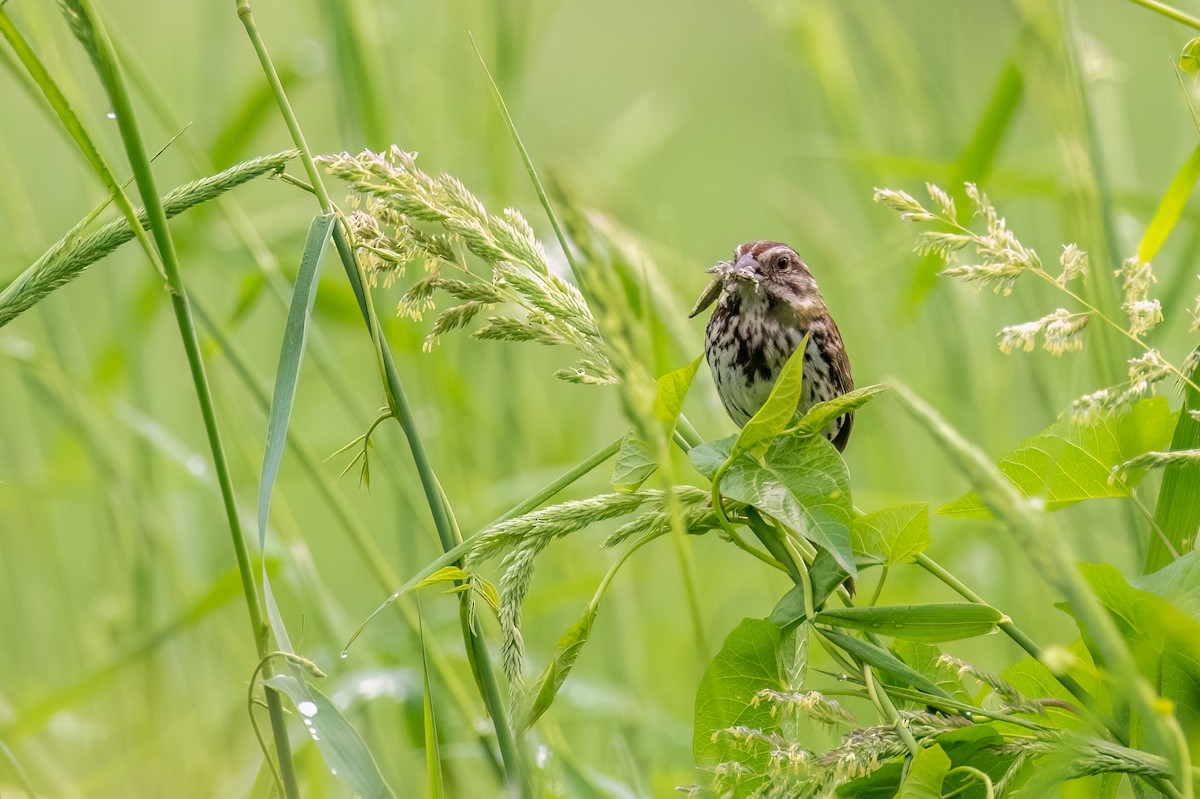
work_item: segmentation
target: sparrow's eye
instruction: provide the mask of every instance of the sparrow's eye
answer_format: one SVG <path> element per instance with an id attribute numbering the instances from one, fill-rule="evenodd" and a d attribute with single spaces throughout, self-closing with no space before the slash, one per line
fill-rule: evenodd
<path id="1" fill-rule="evenodd" d="M 776 269 L 782 270 L 786 270 L 790 265 L 790 261 L 787 255 L 781 255 L 776 258 L 775 265 Z"/>

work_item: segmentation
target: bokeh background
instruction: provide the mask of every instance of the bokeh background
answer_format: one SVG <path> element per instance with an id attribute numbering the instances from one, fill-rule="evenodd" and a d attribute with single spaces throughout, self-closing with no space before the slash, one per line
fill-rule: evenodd
<path id="1" fill-rule="evenodd" d="M 962 3 L 955 0 L 647 3 L 256 0 L 255 13 L 315 152 L 404 146 L 426 170 L 457 175 L 492 208 L 519 207 L 548 242 L 553 238 L 487 89 L 471 36 L 492 68 L 535 163 L 620 227 L 671 291 L 651 299 L 661 314 L 678 319 L 687 345 L 667 348 L 651 369 L 677 368 L 700 353 L 704 320 L 681 321 L 706 280 L 703 270 L 749 238 L 792 242 L 810 264 L 842 329 L 861 386 L 895 376 L 927 398 L 966 436 L 997 456 L 1052 422 L 1073 397 L 1121 380 L 1126 349 L 1111 339 L 1056 361 L 1045 353 L 1001 355 L 996 330 L 1052 312 L 1062 299 L 1030 284 L 1003 298 L 949 284 L 911 250 L 916 230 L 871 201 L 873 188 L 981 183 L 1021 238 L 1051 263 L 1068 240 L 1092 253 L 1092 295 L 1117 303 L 1111 272 L 1132 251 L 1163 190 L 1197 143 L 1194 82 L 1174 68 L 1189 29 L 1127 1 Z M 0 332 L 0 739 L 45 796 L 263 796 L 244 696 L 255 659 L 195 398 L 162 285 L 138 251 L 125 247 Z M 348 457 L 325 458 L 362 432 L 384 402 L 372 353 L 344 278 L 330 261 L 317 298 L 316 333 L 299 388 L 292 429 L 314 458 L 285 457 L 268 552 L 293 641 L 330 674 L 324 684 L 362 733 L 400 796 L 421 796 L 421 655 L 414 632 L 393 614 L 378 620 L 343 661 L 337 655 L 349 633 L 392 589 L 348 541 L 347 525 L 367 530 L 402 579 L 440 553 L 404 442 L 390 424 L 376 434 L 370 492 L 351 474 L 334 483 Z M 690 623 L 678 555 L 666 539 L 641 551 L 616 580 L 574 673 L 534 738 L 540 756 L 570 796 L 665 796 L 678 784 L 700 781 L 691 757 L 692 698 L 707 660 L 741 617 L 766 615 L 788 585 L 713 535 L 688 541 L 700 590 L 703 643 Z M 420 351 L 428 325 L 391 316 L 404 282 L 374 294 L 435 466 L 465 530 L 471 532 L 628 429 L 614 390 L 556 382 L 568 353 L 447 334 L 431 354 Z M 203 333 L 222 426 L 247 519 L 255 499 L 266 421 L 252 385 L 270 390 L 286 308 L 280 290 L 295 272 L 315 205 L 307 194 L 279 181 L 258 181 L 174 221 L 186 283 L 212 323 Z M 100 9 L 125 59 L 152 150 L 177 137 L 155 163 L 164 189 L 291 144 L 231 3 L 108 3 Z M 0 65 L 0 279 L 13 278 L 105 196 L 4 48 Z M 966 484 L 886 395 L 861 412 L 847 455 L 856 505 L 868 510 L 898 501 L 949 502 Z M 934 518 L 932 554 L 1044 643 L 1070 643 L 1078 633 L 997 526 Z M 524 629 L 534 670 L 581 611 L 610 562 L 596 529 L 555 545 L 539 560 Z M 119 139 L 93 71 L 52 4 L 12 0 L 6 5 L 124 175 Z M 1191 208 L 1155 263 L 1167 322 L 1152 336 L 1174 363 L 1186 356 L 1200 227 Z M 1055 517 L 1081 558 L 1139 573 L 1147 524 L 1101 503 Z M 468 691 L 466 716 L 449 686 L 435 679 L 451 795 L 490 795 L 497 790 L 470 732 L 483 711 Z M 454 601 L 433 588 L 422 595 L 427 634 L 469 687 Z M 685 409 L 706 438 L 732 433 L 704 370 Z M 922 573 L 897 570 L 883 596 L 888 603 L 951 598 Z M 309 744 L 298 749 L 306 796 L 347 796 Z M 1004 638 L 958 644 L 953 651 L 999 671 L 1021 654 Z M 576 498 L 606 489 L 604 468 L 568 492 Z M 0 793 L 17 782 L 9 760 L 0 758 Z"/>

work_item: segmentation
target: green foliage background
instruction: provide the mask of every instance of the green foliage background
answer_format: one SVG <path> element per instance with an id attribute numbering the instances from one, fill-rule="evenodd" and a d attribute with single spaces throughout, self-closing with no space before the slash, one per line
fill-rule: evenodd
<path id="1" fill-rule="evenodd" d="M 810 263 L 840 324 L 860 386 L 898 376 L 994 457 L 1049 425 L 1073 397 L 1121 380 L 1129 346 L 1097 328 L 1083 353 L 1001 355 L 993 337 L 1001 326 L 1040 317 L 1061 301 L 1042 286 L 1024 285 L 1005 299 L 936 280 L 936 265 L 911 254 L 913 231 L 871 200 L 872 188 L 979 182 L 1025 242 L 1053 262 L 1061 242 L 1076 241 L 1092 255 L 1091 290 L 1104 308 L 1119 304 L 1111 270 L 1133 251 L 1160 197 L 1197 142 L 1194 82 L 1173 69 L 1190 29 L 1127 2 L 692 2 L 256 2 L 255 10 L 314 152 L 402 147 L 420 152 L 424 169 L 457 175 L 493 208 L 520 207 L 547 243 L 553 240 L 471 49 L 470 32 L 492 68 L 534 161 L 624 228 L 668 287 L 653 312 L 686 332 L 688 347 L 659 346 L 655 374 L 686 364 L 701 350 L 703 320 L 682 321 L 710 266 L 748 238 L 785 239 Z M 250 794 L 262 761 L 245 716 L 245 687 L 255 663 L 200 418 L 160 282 L 138 250 L 128 246 L 0 331 L 0 701 L 0 739 L 46 796 L 229 796 Z M 690 540 L 703 634 L 692 624 L 676 551 L 664 540 L 644 549 L 616 579 L 561 697 L 540 723 L 536 746 L 571 794 L 657 796 L 695 780 L 691 725 L 696 686 L 721 640 L 744 617 L 766 617 L 791 584 L 712 536 Z M 429 324 L 391 317 L 400 286 L 373 292 L 434 464 L 465 531 L 473 531 L 628 429 L 614 390 L 561 384 L 550 373 L 570 362 L 565 352 L 446 335 L 431 354 L 420 351 Z M 422 794 L 422 649 L 396 616 L 383 616 L 343 661 L 336 656 L 354 628 L 395 586 L 377 582 L 294 457 L 286 454 L 273 506 L 269 567 L 295 646 L 330 674 L 321 686 L 349 715 L 401 796 Z M 280 181 L 258 181 L 173 223 L 185 282 L 226 343 L 201 331 L 243 514 L 252 519 L 266 421 L 230 356 L 234 349 L 269 392 L 286 312 L 272 281 L 295 276 L 313 209 L 311 197 Z M 231 3 L 143 4 L 114 0 L 101 10 L 124 61 L 152 151 L 186 128 L 154 165 L 163 189 L 290 144 Z M 0 49 L 0 279 L 15 276 L 105 196 L 5 48 Z M 319 287 L 310 362 L 301 376 L 291 430 L 322 458 L 362 433 L 383 402 L 373 355 L 343 275 L 328 268 Z M 856 504 L 869 510 L 901 502 L 948 503 L 969 486 L 891 396 L 862 410 L 847 455 Z M 930 553 L 1043 644 L 1071 644 L 1077 628 L 996 523 L 934 517 Z M 369 494 L 349 475 L 335 487 L 403 580 L 441 552 L 399 432 L 386 425 L 375 435 Z M 609 563 L 593 530 L 544 553 L 526 604 L 525 644 L 536 665 L 583 610 Z M 128 172 L 107 103 L 85 56 L 51 4 L 10 2 L 8 7 L 123 177 Z M 1129 505 L 1100 501 L 1059 512 L 1054 521 L 1080 557 L 1139 575 L 1150 531 Z M 1187 355 L 1200 220 L 1191 206 L 1155 261 L 1166 322 L 1151 339 L 1176 364 Z M 495 791 L 466 720 L 433 679 L 449 796 Z M 468 682 L 455 604 L 426 590 L 425 631 Z M 707 440 L 733 433 L 703 368 L 685 410 Z M 921 573 L 896 569 L 883 594 L 888 605 L 956 599 Z M 1003 636 L 956 642 L 953 653 L 999 672 L 1024 654 Z M 305 796 L 346 795 L 311 746 L 297 747 Z M 604 469 L 570 490 L 573 497 L 605 490 Z M 19 782 L 8 760 L 0 760 L 0 791 Z M 323 463 L 323 479 L 335 479 L 344 462 Z M 1157 477 L 1139 490 L 1152 506 Z"/>

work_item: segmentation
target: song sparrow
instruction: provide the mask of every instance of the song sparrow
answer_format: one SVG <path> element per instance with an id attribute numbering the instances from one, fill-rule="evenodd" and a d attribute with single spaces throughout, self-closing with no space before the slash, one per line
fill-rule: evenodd
<path id="1" fill-rule="evenodd" d="M 733 258 L 707 270 L 716 275 L 690 313 L 690 319 L 717 302 L 708 324 L 705 343 L 706 356 L 725 410 L 740 428 L 765 404 L 780 371 L 807 333 L 810 337 L 804 357 L 802 393 L 797 410 L 801 414 L 817 402 L 831 399 L 853 389 L 850 363 L 838 328 L 807 265 L 792 248 L 779 242 L 753 241 L 738 246 Z M 854 416 L 848 412 L 831 423 L 823 432 L 840 452 L 846 447 Z"/>

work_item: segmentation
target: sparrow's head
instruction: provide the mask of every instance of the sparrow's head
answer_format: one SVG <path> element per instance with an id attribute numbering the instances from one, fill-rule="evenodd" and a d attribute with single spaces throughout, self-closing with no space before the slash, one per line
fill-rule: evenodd
<path id="1" fill-rule="evenodd" d="M 819 289 L 808 267 L 796 252 L 786 244 L 770 241 L 752 241 L 738 246 L 731 260 L 721 262 L 707 271 L 715 276 L 689 315 L 693 318 L 714 302 L 724 293 L 737 293 L 745 303 L 765 302 L 774 305 L 780 304 L 799 309 L 806 308 L 815 300 L 820 301 Z"/>

